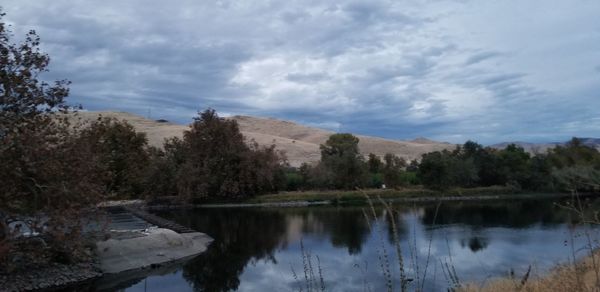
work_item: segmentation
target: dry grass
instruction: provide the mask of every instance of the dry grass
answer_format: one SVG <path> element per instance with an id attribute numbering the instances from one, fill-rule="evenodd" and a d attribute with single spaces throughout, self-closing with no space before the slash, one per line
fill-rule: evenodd
<path id="1" fill-rule="evenodd" d="M 597 281 L 596 273 L 593 267 L 591 255 L 576 264 L 564 265 L 556 267 L 551 273 L 543 277 L 530 279 L 509 278 L 495 279 L 485 283 L 482 285 L 470 284 L 458 291 L 467 292 L 492 292 L 519 291 L 536 292 L 591 291 L 600 291 Z M 600 257 L 599 253 L 595 253 L 596 262 Z"/>
<path id="2" fill-rule="evenodd" d="M 300 166 L 303 162 L 310 163 L 317 163 L 320 159 L 320 150 L 319 145 L 324 143 L 333 132 L 290 122 L 275 119 L 244 116 L 234 116 L 229 118 L 237 121 L 244 136 L 249 140 L 254 140 L 260 145 L 267 146 L 274 144 L 277 149 L 285 152 L 289 161 L 292 166 Z M 372 153 L 382 156 L 386 153 L 391 153 L 409 159 L 418 159 L 424 153 L 446 149 L 454 149 L 456 145 L 422 139 L 418 139 L 410 141 L 392 140 L 368 136 L 360 136 L 359 148 L 364 156 Z M 90 112 L 82 111 L 77 116 L 83 120 L 94 120 L 100 115 L 128 121 L 139 131 L 147 134 L 150 145 L 161 147 L 164 139 L 176 136 L 181 137 L 184 130 L 188 129 L 188 125 L 183 125 L 171 123 L 162 123 L 136 115 L 124 112 L 105 111 L 101 112 Z M 160 118 L 160 113 L 154 113 L 154 118 Z"/>
<path id="3" fill-rule="evenodd" d="M 386 200 L 393 199 L 429 198 L 450 197 L 468 197 L 489 196 L 509 196 L 515 194 L 515 190 L 508 187 L 499 186 L 472 188 L 467 189 L 461 188 L 457 188 L 442 192 L 426 189 L 416 186 L 399 189 L 369 189 L 357 191 L 341 190 L 309 191 L 304 191 L 282 192 L 275 194 L 260 195 L 250 200 L 250 202 L 257 203 L 268 203 L 283 202 L 306 201 L 312 202 L 317 201 L 331 201 L 342 204 L 366 203 L 365 194 L 374 197 L 380 197 Z M 527 196 L 527 194 L 519 194 Z"/>

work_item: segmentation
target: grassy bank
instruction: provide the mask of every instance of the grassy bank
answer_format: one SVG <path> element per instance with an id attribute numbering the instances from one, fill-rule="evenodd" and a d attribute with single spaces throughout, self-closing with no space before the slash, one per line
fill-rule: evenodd
<path id="1" fill-rule="evenodd" d="M 372 189 L 348 191 L 339 190 L 333 191 L 306 191 L 284 192 L 258 196 L 249 200 L 248 203 L 266 203 L 295 202 L 304 201 L 308 202 L 331 201 L 332 203 L 347 204 L 353 204 L 366 203 L 365 194 L 373 198 L 380 197 L 387 200 L 400 199 L 407 199 L 455 197 L 471 197 L 494 196 L 508 196 L 522 193 L 513 188 L 500 186 L 494 186 L 490 187 L 466 188 L 457 188 L 446 191 L 438 191 L 426 189 L 418 187 L 413 188 L 393 189 Z"/>
<path id="2" fill-rule="evenodd" d="M 600 255 L 596 252 L 593 259 L 591 255 L 579 261 L 575 264 L 560 265 L 547 275 L 538 278 L 525 276 L 518 278 L 504 278 L 496 279 L 480 284 L 469 284 L 458 290 L 462 292 L 493 292 L 516 291 L 543 292 L 582 291 L 600 291 L 598 263 L 600 262 Z"/>

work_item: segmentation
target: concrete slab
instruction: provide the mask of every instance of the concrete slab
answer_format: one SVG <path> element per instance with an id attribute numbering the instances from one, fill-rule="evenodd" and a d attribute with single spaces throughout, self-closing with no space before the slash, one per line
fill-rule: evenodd
<path id="1" fill-rule="evenodd" d="M 141 236 L 119 236 L 103 241 L 97 243 L 97 252 L 99 259 L 101 271 L 106 274 L 113 274 L 136 269 L 140 269 L 152 266 L 171 262 L 190 257 L 204 252 L 213 240 L 210 236 L 199 232 L 179 234 L 170 229 L 158 228 L 151 228 L 138 234 Z"/>

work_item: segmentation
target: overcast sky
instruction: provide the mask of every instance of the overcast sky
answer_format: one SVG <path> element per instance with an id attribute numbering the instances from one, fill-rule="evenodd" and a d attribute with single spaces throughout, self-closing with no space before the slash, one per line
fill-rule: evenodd
<path id="1" fill-rule="evenodd" d="M 51 72 L 43 76 L 48 79 L 68 79 L 72 81 L 70 102 L 91 110 L 121 110 L 187 124 L 198 110 L 212 107 L 222 115 L 240 114 L 278 118 L 342 132 L 349 132 L 408 140 L 420 136 L 452 142 L 473 139 L 485 144 L 506 141 L 559 141 L 574 136 L 600 136 L 600 0 L 548 1 L 467 1 L 337 1 L 335 5 L 324 1 L 175 1 L 121 0 L 115 1 L 3 0 L 4 20 L 12 25 L 16 38 L 33 28 L 42 36 L 43 49 L 52 57 Z"/>

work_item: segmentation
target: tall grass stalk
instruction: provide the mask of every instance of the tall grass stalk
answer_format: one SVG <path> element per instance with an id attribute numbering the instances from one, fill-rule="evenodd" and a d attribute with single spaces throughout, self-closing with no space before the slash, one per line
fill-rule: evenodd
<path id="1" fill-rule="evenodd" d="M 397 257 L 400 273 L 400 283 L 401 291 L 407 291 L 407 287 L 409 280 L 406 276 L 406 273 L 404 267 L 404 260 L 402 255 L 402 251 L 398 231 L 396 224 L 396 218 L 394 212 L 389 204 L 384 201 L 381 197 L 378 197 L 379 201 L 381 202 L 388 214 L 392 227 L 392 233 L 394 245 L 396 251 Z M 370 199 L 367 195 L 367 197 L 370 202 Z"/>
<path id="2" fill-rule="evenodd" d="M 304 275 L 303 284 L 301 282 L 292 265 L 291 268 L 294 279 L 298 285 L 299 289 L 298 290 L 299 292 L 303 292 L 305 287 L 307 292 L 316 291 L 320 291 L 322 292 L 326 290 L 325 281 L 323 276 L 323 272 L 320 261 L 320 257 L 316 256 L 316 264 L 313 263 L 313 258 L 311 253 L 304 248 L 303 240 L 300 240 L 300 245 L 302 256 L 302 262 Z M 318 278 L 315 273 L 315 269 L 317 268 Z"/>
<path id="3" fill-rule="evenodd" d="M 382 224 L 379 223 L 377 219 L 377 214 L 374 207 L 373 203 L 370 197 L 365 194 L 367 201 L 371 211 L 374 227 L 378 228 L 376 230 L 379 235 L 379 240 L 380 246 L 377 250 L 378 257 L 383 275 L 386 282 L 387 291 L 393 291 L 393 285 L 389 259 L 386 247 L 385 246 L 385 241 L 383 235 L 384 234 Z"/>

